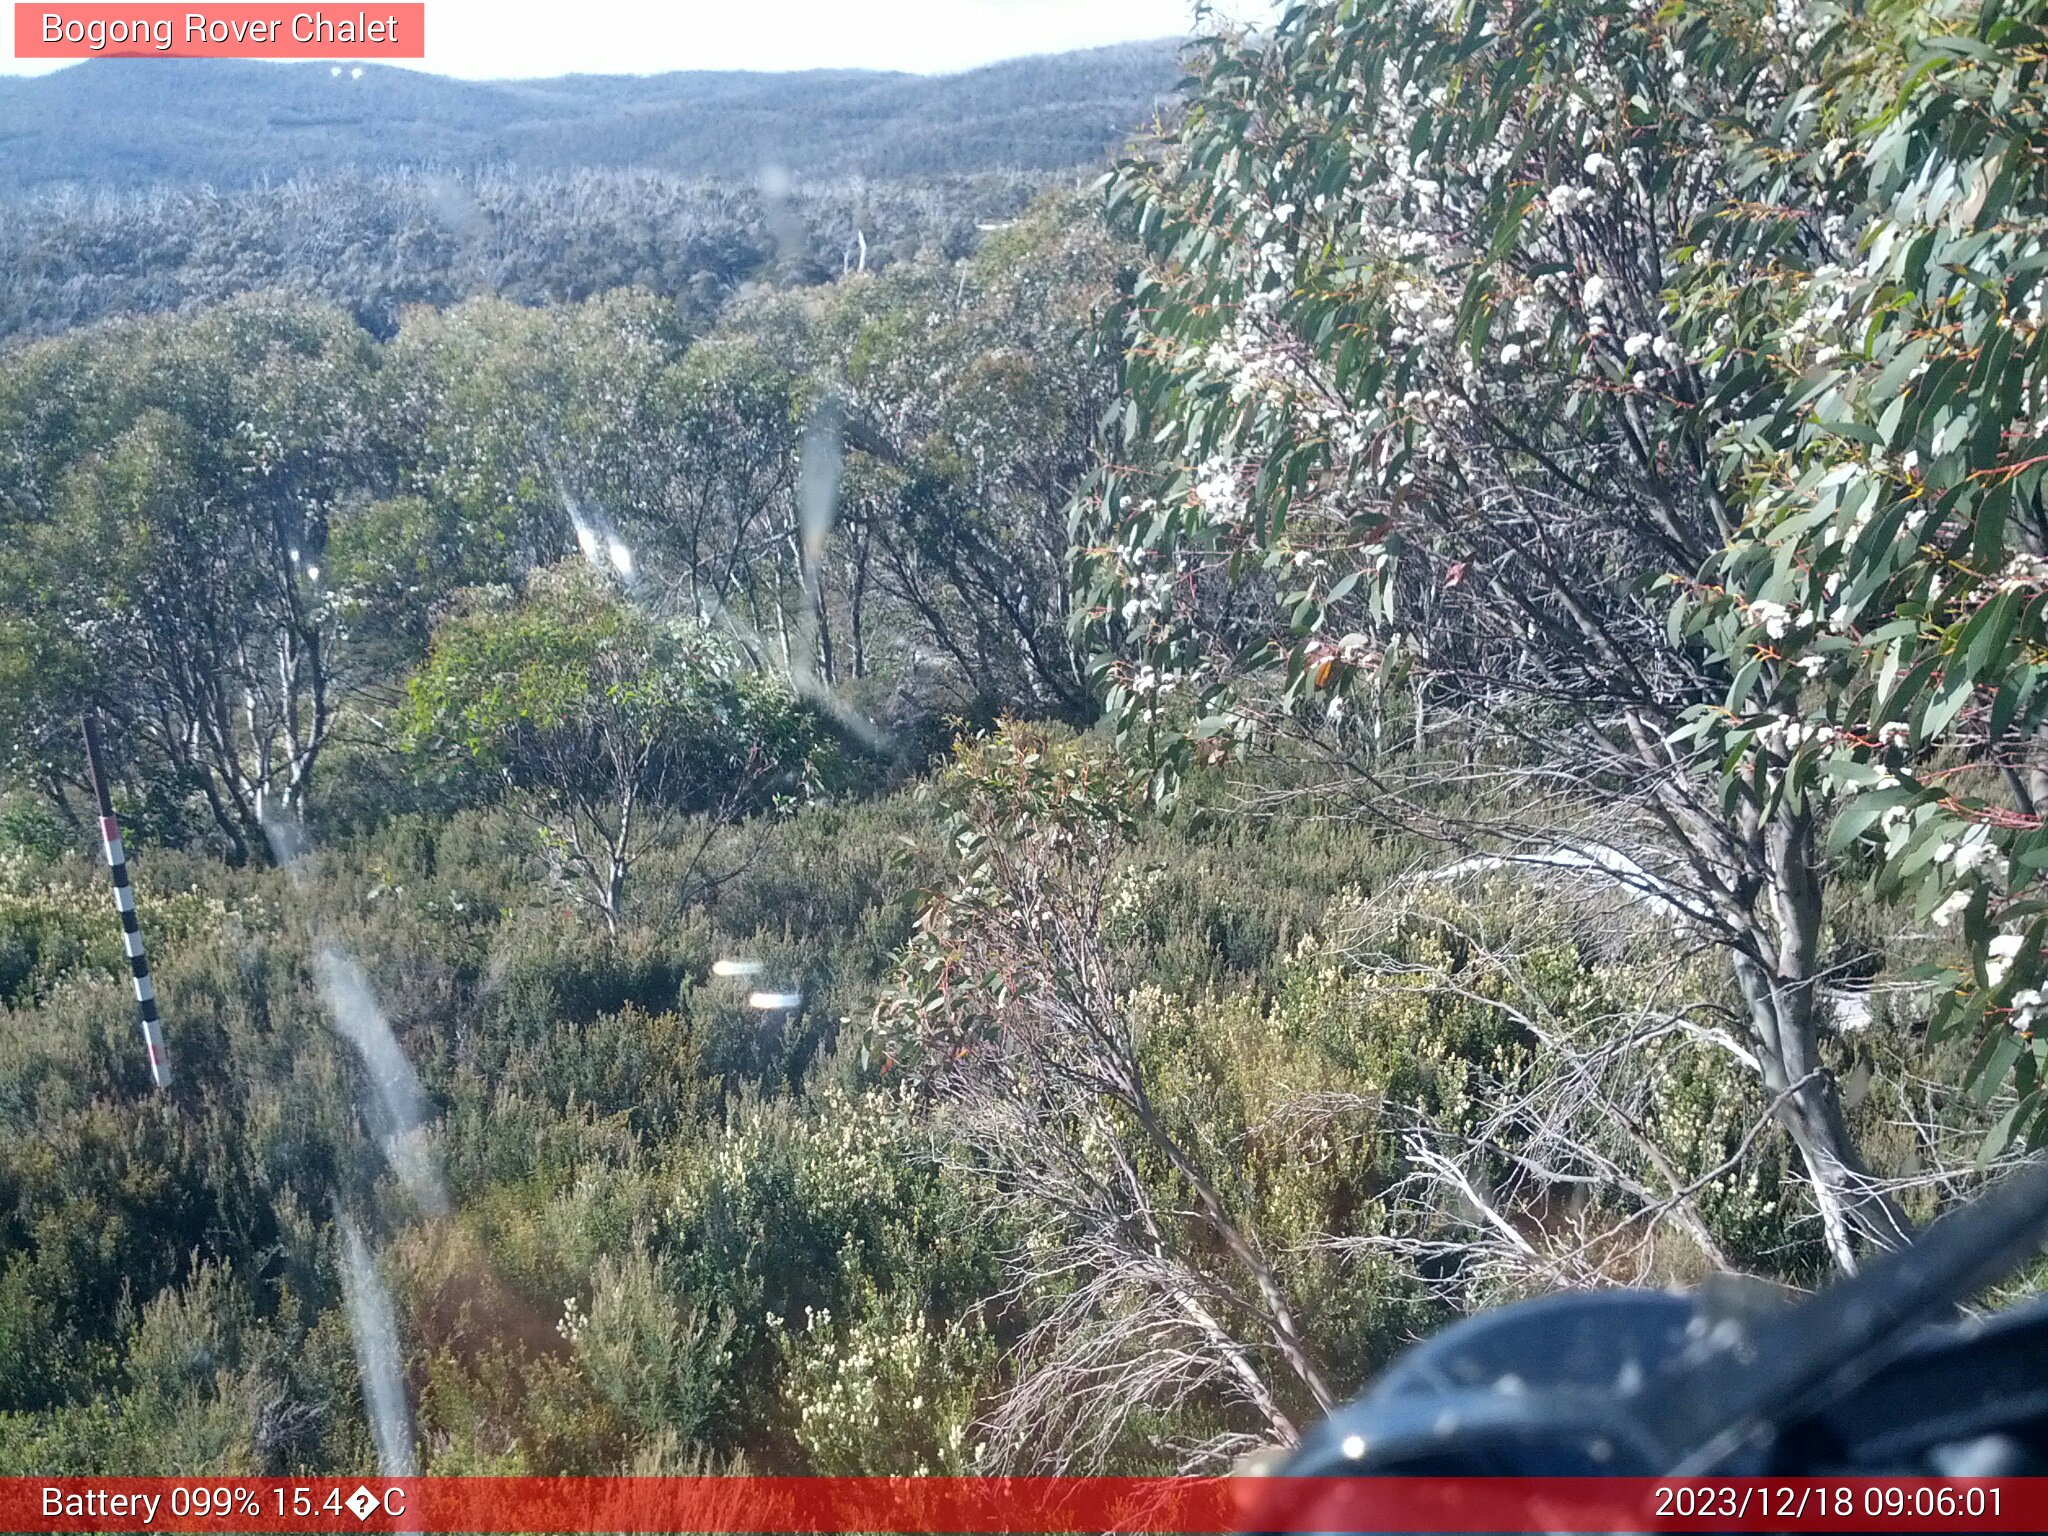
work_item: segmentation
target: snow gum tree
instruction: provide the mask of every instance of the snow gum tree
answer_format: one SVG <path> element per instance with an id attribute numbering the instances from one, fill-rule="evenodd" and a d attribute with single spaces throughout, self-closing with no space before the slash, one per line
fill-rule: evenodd
<path id="1" fill-rule="evenodd" d="M 1814 49 L 1816 84 L 1798 98 L 1810 128 L 1799 151 L 1748 156 L 1760 217 L 1717 225 L 1700 251 L 1704 267 L 1726 275 L 1686 296 L 1686 325 L 1748 361 L 1719 443 L 1722 479 L 1741 490 L 1745 516 L 1730 545 L 1680 603 L 1680 631 L 1702 639 L 1731 674 L 1724 696 L 1697 710 L 1693 723 L 1729 767 L 1729 796 L 1774 805 L 1819 800 L 1839 804 L 1831 840 L 1887 897 L 1960 940 L 1955 963 L 1933 967 L 1933 1034 L 1970 1044 L 1972 1085 L 1985 1102 L 2006 1089 L 2010 1103 L 1984 1144 L 1988 1156 L 2019 1135 L 2037 1147 L 2048 1135 L 2041 1070 L 2048 1044 L 2034 1029 L 2044 998 L 2042 868 L 2048 864 L 2048 696 L 2040 687 L 2047 641 L 2048 330 L 2044 330 L 2042 276 L 2048 252 L 2048 116 L 2043 110 L 2048 8 L 2037 5 L 1888 6 L 1834 23 Z M 1817 242 L 1787 233 L 1807 226 L 1824 232 Z"/>
<path id="2" fill-rule="evenodd" d="M 1831 870 L 1825 794 L 1784 793 L 1794 744 L 1756 734 L 1720 741 L 1701 722 L 1726 707 L 1739 657 L 1672 616 L 1672 595 L 1748 534 L 1753 481 L 1742 450 L 1773 412 L 1797 409 L 1753 338 L 1783 321 L 1802 282 L 1853 251 L 1860 192 L 1827 97 L 1850 88 L 1837 68 L 1891 24 L 1783 2 L 1654 7 L 1621 0 L 1347 0 L 1294 7 L 1268 40 L 1218 42 L 1202 63 L 1186 124 L 1156 153 L 1121 166 L 1107 197 L 1148 253 L 1125 310 L 1122 441 L 1084 515 L 1079 563 L 1109 699 L 1127 738 L 1153 754 L 1162 791 L 1189 760 L 1218 760 L 1280 730 L 1327 750 L 1371 813 L 1437 832 L 1452 846 L 1625 884 L 1727 955 L 1742 1003 L 1737 1057 L 1758 1074 L 1807 1173 L 1836 1264 L 1905 1238 L 1909 1225 L 1851 1137 L 1825 1053 Z"/>
<path id="3" fill-rule="evenodd" d="M 76 715 L 89 706 L 107 720 L 118 760 L 141 784 L 146 826 L 172 831 L 203 820 L 236 862 L 266 856 L 265 823 L 305 811 L 345 693 L 360 677 L 348 655 L 331 579 L 321 579 L 331 524 L 387 487 L 380 368 L 370 340 L 338 314 L 295 300 L 249 295 L 189 321 L 157 317 L 24 349 L 0 386 L 0 586 L 9 661 L 0 664 L 0 754 L 9 773 L 41 788 L 74 818 L 89 801 L 77 748 Z"/>
<path id="4" fill-rule="evenodd" d="M 816 737 L 816 722 L 784 685 L 745 670 L 715 636 L 691 623 L 652 619 L 574 561 L 534 572 L 521 596 L 483 588 L 437 629 L 427 659 L 408 681 L 401 739 L 424 759 L 440 758 L 501 780 L 514 806 L 534 824 L 553 872 L 577 900 L 618 933 L 630 871 L 651 845 L 681 839 L 680 817 L 697 817 L 708 846 L 710 830 L 769 805 L 777 793 L 801 792 Z"/>

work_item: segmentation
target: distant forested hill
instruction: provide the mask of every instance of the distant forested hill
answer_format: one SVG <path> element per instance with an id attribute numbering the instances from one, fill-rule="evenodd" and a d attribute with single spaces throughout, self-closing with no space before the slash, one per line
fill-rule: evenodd
<path id="1" fill-rule="evenodd" d="M 524 303 L 578 300 L 617 286 L 640 286 L 679 302 L 692 320 L 706 320 L 749 283 L 805 284 L 926 254 L 957 259 L 1049 185 L 1085 178 L 1170 103 L 1180 75 L 1173 43 L 1161 42 L 1026 59 L 944 77 L 855 72 L 679 74 L 476 83 L 381 67 L 333 74 L 329 66 L 217 61 L 99 61 L 30 80 L 0 80 L 0 340 L 49 335 L 114 316 L 188 308 L 254 289 L 282 289 L 340 305 L 376 334 L 389 336 L 403 306 L 494 294 Z"/>
<path id="2" fill-rule="evenodd" d="M 800 177 L 893 177 L 1065 169 L 1095 163 L 1153 115 L 1180 78 L 1173 43 L 1164 41 L 1010 61 L 950 77 L 847 71 L 788 73 L 673 73 L 649 77 L 577 76 L 535 81 L 469 82 L 376 65 L 336 74 L 329 65 L 213 60 L 103 60 L 24 80 L 0 80 L 0 198 L 67 187 L 94 192 L 172 183 L 231 188 L 338 170 L 471 169 L 509 164 L 534 173 L 634 166 L 690 177 L 752 178 L 772 164 Z"/>
<path id="3" fill-rule="evenodd" d="M 795 179 L 783 194 L 769 197 L 756 186 L 645 170 L 586 169 L 557 174 L 490 169 L 458 172 L 328 172 L 236 192 L 174 186 L 93 196 L 62 191 L 0 204 L 0 339 L 46 336 L 115 316 L 200 307 L 251 290 L 282 290 L 336 304 L 377 335 L 389 336 L 407 304 L 445 305 L 486 293 L 524 304 L 575 301 L 618 287 L 641 287 L 677 302 L 692 324 L 706 321 L 749 284 L 801 285 L 829 280 L 863 261 L 870 271 L 922 256 L 952 260 L 976 249 L 987 229 L 1011 219 L 1049 185 L 1093 175 L 1093 171 L 988 174 L 970 177 Z"/>

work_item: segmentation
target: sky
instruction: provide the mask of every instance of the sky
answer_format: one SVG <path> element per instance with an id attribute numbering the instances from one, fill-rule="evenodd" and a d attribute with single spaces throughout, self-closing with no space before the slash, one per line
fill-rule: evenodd
<path id="1" fill-rule="evenodd" d="M 427 57 L 417 65 L 434 73 L 476 79 L 546 76 L 570 73 L 647 73 L 687 69 L 781 70 L 832 67 L 948 72 L 1019 56 L 1186 34 L 1194 22 L 1195 0 L 666 0 L 427 0 Z M 1276 8 L 1264 0 L 1229 0 L 1216 9 L 1244 19 L 1256 19 Z M 58 62 L 13 60 L 10 49 L 0 73 L 43 73 Z M 354 14 L 358 4 L 330 4 L 329 12 Z"/>

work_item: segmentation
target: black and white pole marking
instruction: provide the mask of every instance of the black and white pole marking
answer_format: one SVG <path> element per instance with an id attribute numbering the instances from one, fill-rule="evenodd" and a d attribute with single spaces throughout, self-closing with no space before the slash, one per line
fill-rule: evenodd
<path id="1" fill-rule="evenodd" d="M 150 973 L 137 918 L 133 888 L 129 875 L 118 822 L 114 816 L 96 720 L 89 713 L 82 721 L 87 757 L 99 812 L 101 834 L 105 856 L 110 869 L 116 908 L 120 916 L 125 950 L 131 966 L 139 1018 L 154 1085 L 160 1089 L 168 1087 L 172 1079 Z"/>

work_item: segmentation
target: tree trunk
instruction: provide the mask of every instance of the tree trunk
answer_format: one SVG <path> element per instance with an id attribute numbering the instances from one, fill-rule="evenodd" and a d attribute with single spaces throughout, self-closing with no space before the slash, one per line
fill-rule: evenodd
<path id="1" fill-rule="evenodd" d="M 1819 1052 L 1821 880 L 1811 811 L 1780 808 L 1763 831 L 1771 884 L 1768 895 L 1775 934 L 1771 944 L 1759 927 L 1755 952 L 1735 951 L 1735 973 L 1747 1006 L 1767 1090 L 1776 1097 L 1775 1116 L 1796 1145 L 1813 1187 L 1833 1261 L 1844 1274 L 1857 1269 L 1857 1239 L 1886 1250 L 1910 1243 L 1914 1229 L 1896 1202 L 1884 1191 L 1861 1156 L 1843 1114 L 1836 1082 Z"/>

